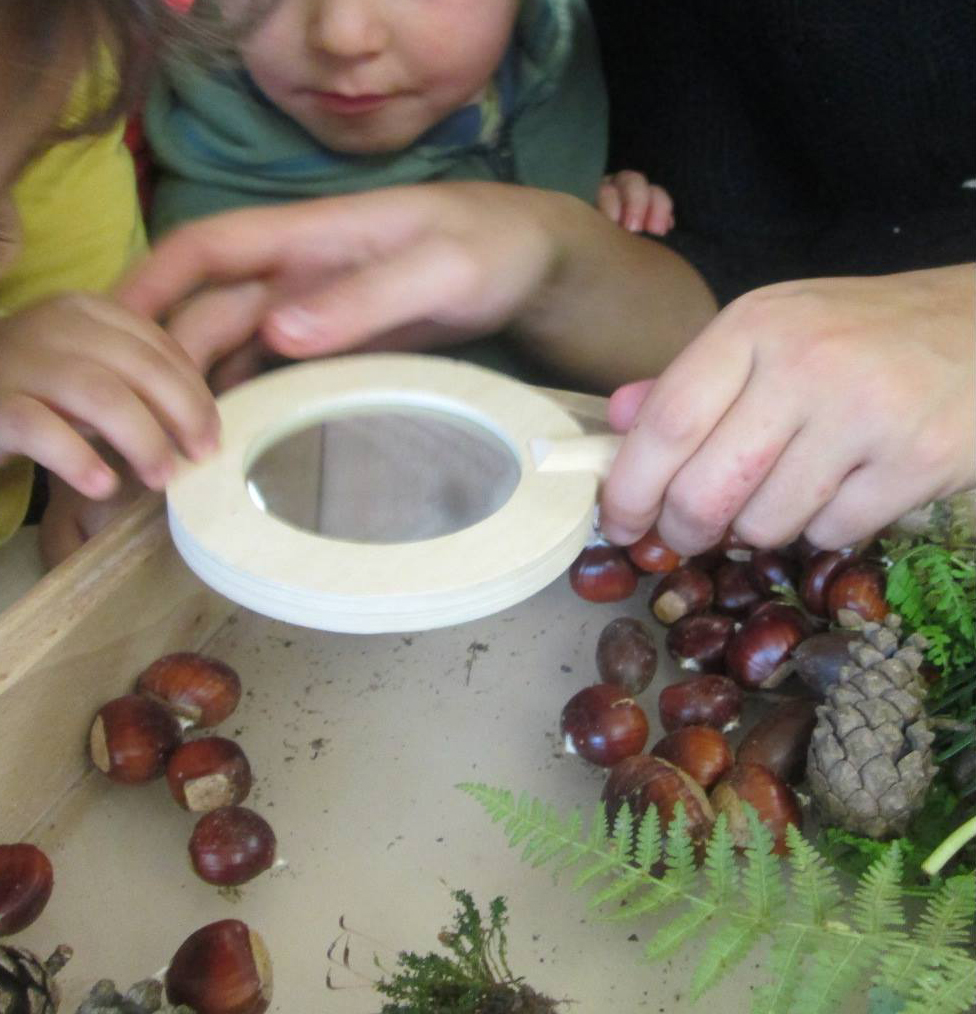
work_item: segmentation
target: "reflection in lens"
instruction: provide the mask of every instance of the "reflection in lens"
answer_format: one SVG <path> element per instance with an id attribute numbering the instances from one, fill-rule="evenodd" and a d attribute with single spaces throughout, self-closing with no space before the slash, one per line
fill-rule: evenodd
<path id="1" fill-rule="evenodd" d="M 261 454 L 248 472 L 247 483 L 252 500 L 263 510 L 294 526 L 337 539 L 375 543 L 420 541 L 455 533 L 491 516 L 510 498 L 521 476 L 518 461 L 508 446 L 491 431 L 462 417 L 424 409 L 398 407 L 332 417 L 284 438 Z"/>

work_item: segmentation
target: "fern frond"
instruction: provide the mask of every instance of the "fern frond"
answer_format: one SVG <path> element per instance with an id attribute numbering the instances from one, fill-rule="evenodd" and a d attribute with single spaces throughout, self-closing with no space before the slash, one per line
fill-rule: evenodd
<path id="1" fill-rule="evenodd" d="M 706 850 L 704 866 L 706 876 L 711 888 L 711 898 L 719 905 L 734 896 L 738 888 L 739 880 L 734 844 L 728 825 L 725 813 L 718 816 Z"/>
<path id="2" fill-rule="evenodd" d="M 695 857 L 695 849 L 688 832 L 688 819 L 683 804 L 678 803 L 675 807 L 672 819 L 668 826 L 668 835 L 665 850 L 666 860 L 668 868 L 663 879 L 666 886 L 676 893 L 684 893 L 695 883 L 697 867 Z"/>
<path id="3" fill-rule="evenodd" d="M 662 839 L 659 814 L 654 806 L 648 808 L 639 824 L 635 838 L 634 861 L 637 866 L 644 871 L 650 872 L 661 859 L 662 851 Z"/>
<path id="4" fill-rule="evenodd" d="M 662 960 L 675 952 L 697 933 L 714 914 L 714 909 L 706 906 L 695 906 L 677 917 L 669 920 L 651 939 L 645 948 L 645 957 L 651 961 Z"/>
<path id="5" fill-rule="evenodd" d="M 857 934 L 828 938 L 822 933 L 816 935 L 815 952 L 812 962 L 808 962 L 797 988 L 790 1014 L 821 1014 L 834 1011 L 844 999 L 856 989 L 878 952 L 878 942 L 875 938 Z"/>
<path id="6" fill-rule="evenodd" d="M 754 999 L 751 1014 L 790 1014 L 792 1001 L 798 985 L 806 954 L 810 949 L 810 940 L 814 934 L 810 929 L 797 927 L 775 938 L 770 953 L 769 970 L 772 974 L 772 982 L 759 988 Z"/>
<path id="7" fill-rule="evenodd" d="M 753 916 L 759 922 L 764 922 L 779 909 L 785 899 L 785 890 L 783 884 L 779 859 L 773 853 L 773 836 L 760 820 L 754 808 L 744 803 L 743 808 L 750 828 L 751 842 L 745 849 L 746 863 L 741 880 L 746 892 Z"/>
<path id="8" fill-rule="evenodd" d="M 903 1014 L 932 1014 L 933 1010 L 945 1014 L 965 1014 L 972 1011 L 976 996 L 976 984 L 971 967 L 953 961 L 948 968 L 925 972 L 916 981 L 907 1003 L 903 1010 Z"/>
<path id="9" fill-rule="evenodd" d="M 971 874 L 949 878 L 929 901 L 920 919 L 916 937 L 928 947 L 936 949 L 965 945 L 968 939 L 973 919 L 976 914 L 976 879 Z"/>
<path id="10" fill-rule="evenodd" d="M 876 934 L 890 926 L 900 926 L 904 924 L 904 913 L 900 903 L 902 866 L 900 849 L 897 843 L 893 843 L 879 859 L 872 863 L 860 880 L 853 899 L 853 921 L 864 934 Z"/>
<path id="11" fill-rule="evenodd" d="M 794 896 L 807 921 L 814 926 L 822 927 L 840 903 L 841 894 L 833 870 L 826 861 L 794 825 L 788 825 L 786 832 L 786 841 L 790 851 L 789 861 L 793 871 L 792 883 Z"/>
<path id="12" fill-rule="evenodd" d="M 762 933 L 755 921 L 737 919 L 721 927 L 712 937 L 694 972 L 691 984 L 691 995 L 696 1000 L 720 981 L 726 974 L 746 957 L 761 937 Z"/>

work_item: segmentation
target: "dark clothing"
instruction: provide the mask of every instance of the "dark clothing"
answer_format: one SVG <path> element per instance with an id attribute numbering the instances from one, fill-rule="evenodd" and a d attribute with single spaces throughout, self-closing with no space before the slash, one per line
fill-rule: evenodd
<path id="1" fill-rule="evenodd" d="M 635 168 L 672 192 L 678 226 L 665 241 L 699 267 L 722 303 L 762 284 L 802 277 L 886 273 L 976 260 L 976 5 L 970 0 L 606 0 L 591 0 L 603 51 L 611 105 L 611 169 Z"/>

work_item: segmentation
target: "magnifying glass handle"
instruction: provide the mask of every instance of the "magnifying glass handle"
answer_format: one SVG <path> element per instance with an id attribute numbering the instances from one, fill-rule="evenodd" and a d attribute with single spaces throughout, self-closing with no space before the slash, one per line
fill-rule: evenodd
<path id="1" fill-rule="evenodd" d="M 623 436 L 612 434 L 598 434 L 558 439 L 535 438 L 529 439 L 529 450 L 537 472 L 590 472 L 602 480 L 606 477 L 623 440 Z"/>

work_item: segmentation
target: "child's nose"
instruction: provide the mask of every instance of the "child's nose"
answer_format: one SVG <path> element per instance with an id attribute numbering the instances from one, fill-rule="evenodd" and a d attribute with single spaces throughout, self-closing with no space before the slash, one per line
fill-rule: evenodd
<path id="1" fill-rule="evenodd" d="M 332 55 L 351 58 L 374 55 L 386 46 L 388 39 L 387 25 L 372 0 L 316 0 L 312 5 L 309 27 L 309 43 L 312 48 L 324 51 Z"/>

